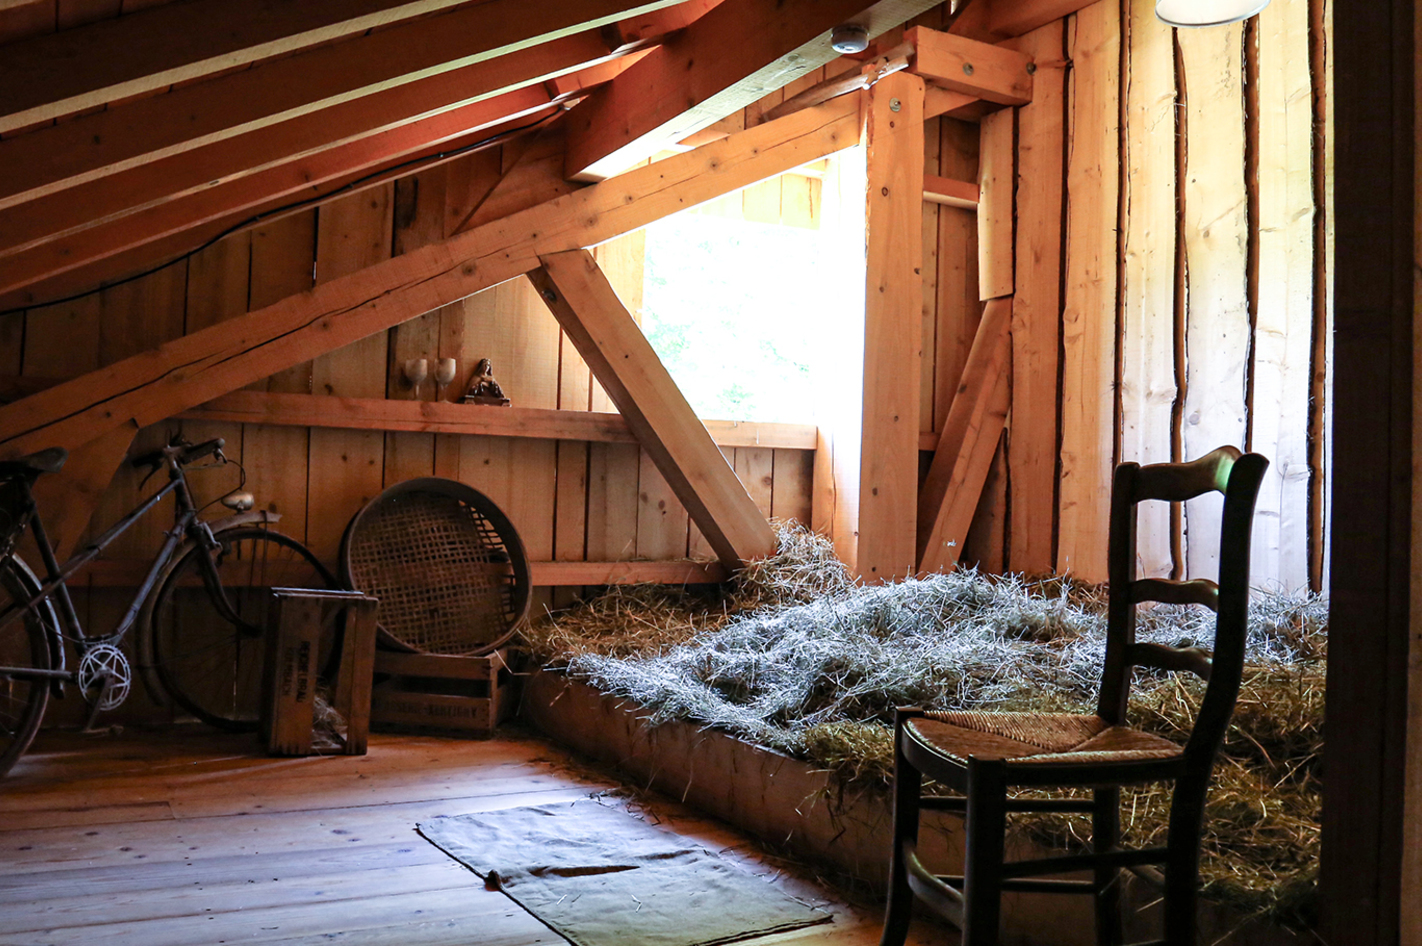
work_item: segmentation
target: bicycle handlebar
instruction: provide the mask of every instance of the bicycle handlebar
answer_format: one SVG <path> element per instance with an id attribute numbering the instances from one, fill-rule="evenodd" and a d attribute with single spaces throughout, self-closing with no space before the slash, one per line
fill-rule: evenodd
<path id="1" fill-rule="evenodd" d="M 136 468 L 150 467 L 155 468 L 162 466 L 171 456 L 180 465 L 185 465 L 199 459 L 220 452 L 225 445 L 224 438 L 216 438 L 197 445 L 182 443 L 173 444 L 140 456 L 131 461 L 131 465 Z"/>

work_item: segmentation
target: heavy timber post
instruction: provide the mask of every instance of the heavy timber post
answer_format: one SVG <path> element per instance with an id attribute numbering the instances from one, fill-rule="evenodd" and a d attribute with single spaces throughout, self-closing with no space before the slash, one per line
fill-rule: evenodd
<path id="1" fill-rule="evenodd" d="M 923 138 L 924 82 L 918 77 L 899 72 L 880 81 L 869 93 L 866 104 L 867 188 L 865 343 L 857 573 L 866 580 L 880 581 L 903 577 L 915 572 L 918 459 L 918 416 L 921 343 Z"/>

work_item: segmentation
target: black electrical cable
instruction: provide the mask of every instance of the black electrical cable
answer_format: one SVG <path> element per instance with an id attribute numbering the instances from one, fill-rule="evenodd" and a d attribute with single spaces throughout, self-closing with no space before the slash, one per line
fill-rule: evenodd
<path id="1" fill-rule="evenodd" d="M 327 193 L 293 202 L 250 217 L 225 229 L 193 249 L 161 264 L 94 289 L 51 300 L 0 310 L 0 317 L 39 308 L 75 301 L 100 291 L 129 283 L 146 277 L 192 257 L 232 234 L 257 224 L 273 216 L 283 214 L 329 200 L 336 195 L 356 188 L 367 181 L 394 173 L 415 165 L 424 165 L 456 157 L 489 146 L 538 127 L 563 114 L 561 108 L 535 121 L 497 134 L 450 151 L 410 159 L 365 175 Z"/>

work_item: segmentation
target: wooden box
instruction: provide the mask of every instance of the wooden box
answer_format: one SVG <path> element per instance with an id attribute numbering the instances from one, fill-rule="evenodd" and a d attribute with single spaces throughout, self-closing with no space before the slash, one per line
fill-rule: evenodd
<path id="1" fill-rule="evenodd" d="M 375 660 L 376 677 L 389 676 L 373 687 L 370 721 L 373 727 L 383 731 L 454 733 L 482 738 L 490 737 L 498 725 L 510 716 L 515 705 L 508 651 L 501 650 L 485 656 L 467 657 L 378 651 Z"/>
<path id="2" fill-rule="evenodd" d="M 310 755 L 313 751 L 314 708 L 318 682 L 320 638 L 324 627 L 345 615 L 344 640 L 333 706 L 346 722 L 346 737 L 341 752 L 354 755 L 366 753 L 374 651 L 376 599 L 356 592 L 274 588 L 268 616 L 261 710 L 261 735 L 269 753 L 276 755 Z"/>

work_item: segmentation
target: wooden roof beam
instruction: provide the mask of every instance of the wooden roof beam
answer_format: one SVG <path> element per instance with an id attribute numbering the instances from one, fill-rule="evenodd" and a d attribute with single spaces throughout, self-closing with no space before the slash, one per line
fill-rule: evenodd
<path id="1" fill-rule="evenodd" d="M 853 95 L 746 131 L 578 191 L 320 285 L 311 290 L 176 340 L 0 408 L 0 456 L 12 457 L 56 445 L 76 448 L 133 419 L 143 425 L 163 418 L 537 268 L 539 257 L 595 244 L 860 142 L 859 97 Z"/>
<path id="2" fill-rule="evenodd" d="M 559 108 L 539 86 L 525 88 L 341 144 L 336 147 L 228 180 L 210 188 L 196 188 L 169 201 L 153 202 L 53 234 L 8 251 L 0 250 L 0 307 L 16 304 L 28 305 L 65 294 L 63 290 L 45 290 L 42 286 L 60 276 L 194 230 L 193 246 L 211 238 L 207 225 L 219 223 L 219 230 L 296 201 L 319 198 L 381 168 L 445 147 L 455 150 L 546 115 Z M 0 214 L 0 243 L 8 242 L 29 223 L 56 226 L 68 217 L 29 216 L 13 212 Z M 99 274 L 91 283 L 125 272 L 122 268 Z M 62 205 L 82 214 L 83 202 L 65 201 Z M 172 255 L 174 251 L 154 250 L 151 260 L 160 260 Z M 104 187 L 101 191 L 121 201 L 125 194 Z"/>
<path id="3" fill-rule="evenodd" d="M 0 64 L 0 134 L 120 100 L 156 91 L 319 44 L 339 40 L 403 20 L 441 11 L 466 0 L 302 0 L 298 2 L 235 3 L 230 0 L 189 0 L 42 36 L 8 46 Z"/>
<path id="4" fill-rule="evenodd" d="M 506 93 L 600 64 L 611 55 L 596 29 L 550 42 L 510 57 L 475 64 L 390 89 L 49 194 L 0 215 L 0 270 L 27 272 L 25 267 L 5 266 L 5 258 L 189 195 L 206 194 L 235 179 L 286 164 L 292 184 L 317 183 L 343 172 L 354 160 L 368 168 L 429 144 L 489 125 L 504 117 L 527 113 L 533 98 L 546 105 L 550 98 L 541 90 L 502 98 Z M 343 159 L 327 160 L 320 152 L 357 142 L 362 146 L 343 149 Z M 25 284 L 12 276 L 0 278 L 0 292 Z M 60 261 L 78 259 L 70 250 L 52 251 L 47 255 Z M 290 185 L 270 196 L 293 191 Z"/>
<path id="5" fill-rule="evenodd" d="M 618 173 L 838 57 L 829 44 L 829 29 L 846 22 L 860 23 L 876 36 L 933 6 L 933 0 L 784 0 L 773 4 L 757 0 L 725 0 L 573 110 L 566 175 L 577 180 L 600 180 Z"/>
<path id="6" fill-rule="evenodd" d="M 610 27 L 620 44 L 630 45 L 646 41 L 687 27 L 720 4 L 724 0 L 684 0 L 675 6 L 651 11 L 625 19 Z"/>
<path id="7" fill-rule="evenodd" d="M 309 50 L 0 141 L 0 210 L 94 179 L 417 80 L 494 59 L 617 21 L 632 12 L 672 5 L 670 0 L 490 0 Z"/>
<path id="8" fill-rule="evenodd" d="M 905 41 L 912 44 L 916 51 L 910 70 L 938 87 L 1002 105 L 1021 105 L 1032 101 L 1031 57 L 1018 51 L 922 27 L 916 27 L 905 32 Z"/>
<path id="9" fill-rule="evenodd" d="M 775 533 L 675 383 L 587 249 L 579 249 L 541 257 L 542 267 L 528 275 L 539 293 L 681 503 L 722 562 L 729 567 L 775 552 Z"/>

